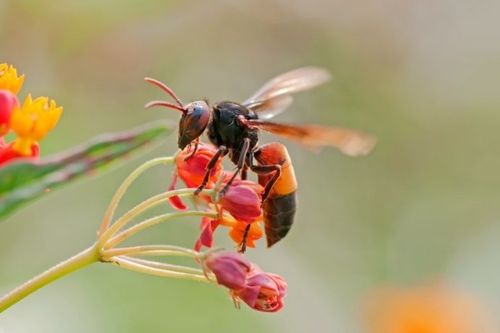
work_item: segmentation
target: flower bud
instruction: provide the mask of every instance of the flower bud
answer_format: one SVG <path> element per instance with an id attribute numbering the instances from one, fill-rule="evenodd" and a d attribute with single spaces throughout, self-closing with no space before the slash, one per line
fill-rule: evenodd
<path id="1" fill-rule="evenodd" d="M 16 70 L 13 66 L 6 63 L 0 63 L 0 90 L 7 90 L 13 93 L 13 94 L 17 94 L 21 88 L 23 84 L 24 80 L 24 75 L 18 75 Z"/>
<path id="2" fill-rule="evenodd" d="M 261 204 L 263 187 L 251 181 L 235 180 L 224 195 L 220 200 L 220 204 L 222 209 L 230 213 L 238 221 L 249 223 L 256 221 L 262 214 Z"/>
<path id="3" fill-rule="evenodd" d="M 274 274 L 262 272 L 257 270 L 249 275 L 247 278 L 245 289 L 237 290 L 232 291 L 233 296 L 237 297 L 246 303 L 247 305 L 256 310 L 266 312 L 275 312 L 279 310 L 283 307 L 283 299 L 286 295 L 287 289 L 287 283 L 279 276 Z"/>
<path id="4" fill-rule="evenodd" d="M 246 287 L 246 279 L 252 268 L 252 264 L 241 255 L 237 253 L 229 252 L 219 253 L 209 253 L 205 259 L 204 262 L 205 269 L 214 274 L 219 284 L 233 290 L 238 290 Z"/>
<path id="5" fill-rule="evenodd" d="M 9 130 L 9 124 L 12 113 L 15 107 L 19 105 L 19 103 L 16 95 L 11 92 L 7 90 L 0 90 L 0 136 L 5 135 Z"/>

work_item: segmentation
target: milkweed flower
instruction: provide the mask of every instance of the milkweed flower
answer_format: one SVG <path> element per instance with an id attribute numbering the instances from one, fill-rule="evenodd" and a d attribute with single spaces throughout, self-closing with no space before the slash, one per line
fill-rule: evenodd
<path id="1" fill-rule="evenodd" d="M 0 166 L 10 161 L 20 158 L 35 158 L 39 156 L 39 141 L 44 138 L 47 133 L 55 127 L 62 113 L 62 107 L 56 105 L 55 101 L 45 97 L 40 97 L 33 99 L 29 94 L 21 106 L 17 94 L 23 85 L 24 79 L 24 75 L 18 75 L 16 70 L 12 65 L 1 63 L 0 66 Z M 6 143 L 2 137 L 11 130 L 15 133 L 16 137 L 13 142 Z"/>
<path id="2" fill-rule="evenodd" d="M 245 222 L 240 222 L 228 214 L 223 214 L 217 219 L 212 219 L 208 217 L 203 217 L 200 226 L 200 235 L 195 244 L 194 249 L 199 252 L 203 246 L 209 248 L 213 247 L 213 234 L 219 226 L 223 226 L 229 228 L 229 235 L 236 245 L 242 245 L 243 240 L 246 229 L 249 224 Z M 264 232 L 261 226 L 262 219 L 252 222 L 246 236 L 246 247 L 255 248 L 255 241 L 263 237 Z"/>
<path id="3" fill-rule="evenodd" d="M 255 221 L 262 215 L 262 211 L 261 207 L 262 203 L 262 198 L 263 186 L 248 180 L 241 180 L 235 179 L 219 202 L 222 210 L 228 212 L 237 220 L 243 222 L 250 223 Z"/>
<path id="4" fill-rule="evenodd" d="M 222 253 L 209 253 L 204 261 L 205 269 L 214 274 L 218 283 L 230 289 L 242 289 L 246 287 L 246 281 L 247 277 L 253 269 L 253 265 L 244 257 L 238 253 L 230 252 L 226 252 Z"/>
<path id="5" fill-rule="evenodd" d="M 0 137 L 3 137 L 10 129 L 9 125 L 11 116 L 13 111 L 19 104 L 17 96 L 8 90 L 0 90 Z"/>
<path id="6" fill-rule="evenodd" d="M 196 151 L 193 155 L 188 148 L 184 150 L 176 156 L 175 162 L 177 170 L 177 174 L 181 180 L 185 183 L 187 187 L 192 188 L 198 187 L 201 184 L 206 172 L 207 167 L 209 162 L 217 152 L 217 148 L 215 146 L 205 143 L 200 142 Z M 211 172 L 207 185 L 210 188 L 217 180 L 222 169 L 221 161 L 219 161 Z"/>
<path id="7" fill-rule="evenodd" d="M 243 289 L 236 289 L 231 291 L 232 296 L 240 299 L 253 309 L 265 312 L 275 312 L 280 310 L 283 306 L 283 299 L 286 295 L 287 289 L 287 284 L 279 275 L 262 272 L 257 270 L 251 273 L 247 276 L 246 285 Z"/>
<path id="8" fill-rule="evenodd" d="M 45 137 L 47 133 L 55 127 L 63 111 L 62 107 L 56 105 L 56 102 L 46 97 L 40 97 L 33 99 L 29 94 L 21 107 L 15 108 L 10 121 L 10 127 L 17 135 L 12 148 L 21 155 L 28 156 L 32 153 L 32 146 L 40 140 Z"/>
<path id="9" fill-rule="evenodd" d="M 234 298 L 236 302 L 242 301 L 255 310 L 266 312 L 275 312 L 280 310 L 283 306 L 283 299 L 286 295 L 287 291 L 287 285 L 283 278 L 275 274 L 263 272 L 260 268 L 250 262 L 241 255 L 236 253 L 222 252 L 224 253 L 217 252 L 208 254 L 203 262 L 204 268 L 207 271 L 214 274 L 219 284 L 226 287 L 230 290 L 230 295 Z"/>
<path id="10" fill-rule="evenodd" d="M 12 92 L 15 96 L 19 92 L 23 84 L 24 80 L 24 75 L 17 75 L 17 69 L 11 65 L 4 63 L 0 63 L 0 90 L 6 90 Z"/>
<path id="11" fill-rule="evenodd" d="M 176 156 L 175 163 L 175 169 L 169 189 L 170 190 L 176 189 L 177 179 L 180 178 L 188 188 L 196 188 L 201 185 L 203 179 L 209 162 L 217 152 L 217 148 L 212 145 L 204 143 L 199 143 L 197 150 L 194 154 L 187 149 L 185 149 Z M 218 161 L 210 174 L 209 179 L 207 184 L 207 188 L 211 188 L 215 183 L 220 175 L 222 170 L 222 165 L 221 161 Z M 174 208 L 181 210 L 188 209 L 179 197 L 176 196 L 169 198 L 169 201 Z"/>

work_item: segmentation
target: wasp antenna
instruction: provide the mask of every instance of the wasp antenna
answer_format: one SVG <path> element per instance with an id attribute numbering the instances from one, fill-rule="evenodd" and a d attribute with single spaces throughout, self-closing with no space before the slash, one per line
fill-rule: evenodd
<path id="1" fill-rule="evenodd" d="M 183 108 L 171 103 L 164 101 L 151 101 L 145 105 L 145 108 L 148 109 L 152 107 L 156 107 L 159 106 L 171 108 L 179 111 L 183 113 L 186 113 L 186 110 Z"/>
<path id="2" fill-rule="evenodd" d="M 145 80 L 145 81 L 154 85 L 158 87 L 172 97 L 181 108 L 185 107 L 184 106 L 180 99 L 177 96 L 173 91 L 173 90 L 160 81 L 157 80 L 152 78 L 147 77 L 143 79 Z"/>

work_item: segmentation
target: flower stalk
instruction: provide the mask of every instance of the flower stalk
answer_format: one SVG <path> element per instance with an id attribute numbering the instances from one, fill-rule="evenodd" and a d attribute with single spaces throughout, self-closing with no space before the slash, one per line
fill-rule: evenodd
<path id="1" fill-rule="evenodd" d="M 29 295 L 48 284 L 68 274 L 85 267 L 91 264 L 99 261 L 99 253 L 95 243 L 94 245 L 74 256 L 60 263 L 26 282 L 0 298 L 0 313 Z"/>

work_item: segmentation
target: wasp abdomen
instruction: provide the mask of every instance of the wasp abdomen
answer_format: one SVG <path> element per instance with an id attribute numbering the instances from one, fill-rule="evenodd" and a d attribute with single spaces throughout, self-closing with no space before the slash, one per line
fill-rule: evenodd
<path id="1" fill-rule="evenodd" d="M 263 208 L 263 215 L 265 223 L 265 230 L 268 248 L 270 247 L 287 235 L 293 223 L 296 210 L 297 196 L 296 191 L 288 194 L 279 196 L 270 195 L 264 203 Z"/>
<path id="2" fill-rule="evenodd" d="M 256 159 L 260 165 L 281 165 L 281 171 L 280 177 L 276 181 L 271 189 L 267 198 L 263 204 L 263 212 L 267 242 L 268 247 L 273 245 L 287 235 L 293 223 L 297 204 L 297 183 L 292 163 L 285 146 L 279 143 L 272 143 L 261 146 L 255 154 Z M 269 182 L 273 175 L 267 174 L 265 175 L 259 175 L 259 182 L 263 187 Z"/>

